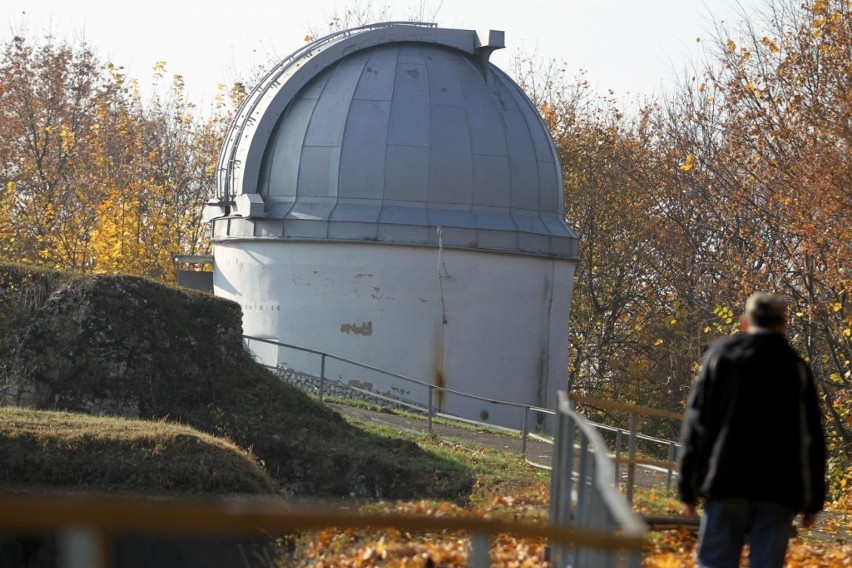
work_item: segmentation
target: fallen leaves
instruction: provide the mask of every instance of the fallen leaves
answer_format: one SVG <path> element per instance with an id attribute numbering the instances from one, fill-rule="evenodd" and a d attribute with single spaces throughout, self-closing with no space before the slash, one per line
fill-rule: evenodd
<path id="1" fill-rule="evenodd" d="M 423 533 L 393 530 L 344 530 L 327 529 L 320 531 L 307 532 L 296 537 L 292 550 L 285 559 L 288 566 L 359 568 L 375 566 L 390 567 L 429 566 L 465 566 L 469 563 L 470 543 L 469 536 L 451 531 Z M 533 505 L 529 496 L 495 496 L 489 505 L 467 508 L 445 502 L 427 501 L 388 503 L 370 506 L 371 510 L 390 513 L 436 517 L 457 517 L 513 519 L 535 516 L 542 520 L 547 514 L 546 493 L 542 492 L 537 504 Z M 493 537 L 490 544 L 490 566 L 510 568 L 535 568 L 549 566 L 544 559 L 545 540 L 541 539 L 518 538 L 511 535 L 501 534 Z"/>
<path id="2" fill-rule="evenodd" d="M 394 568 L 433 566 L 467 566 L 470 560 L 470 541 L 469 536 L 452 531 L 417 533 L 392 529 L 384 530 L 326 530 L 307 532 L 296 537 L 288 557 L 283 559 L 287 565 L 316 568 L 363 568 L 376 566 Z M 423 500 L 414 502 L 381 503 L 368 506 L 371 511 L 437 517 L 493 518 L 507 520 L 542 520 L 547 518 L 548 492 L 544 489 L 538 492 L 527 492 L 521 495 L 500 494 L 474 505 L 463 506 L 456 504 Z M 852 547 L 846 537 L 846 530 L 849 524 L 849 512 L 833 508 L 820 516 L 814 531 L 801 530 L 799 537 L 791 540 L 785 565 L 789 568 L 817 568 L 852 567 Z M 678 529 L 650 533 L 643 554 L 643 566 L 647 568 L 695 568 L 696 534 L 694 530 Z M 551 565 L 545 559 L 546 542 L 542 539 L 520 538 L 507 534 L 493 536 L 490 543 L 490 566 L 501 568 L 547 568 Z M 678 514 L 680 506 L 668 490 L 640 490 L 635 495 L 634 504 L 638 512 L 653 514 Z M 743 565 L 747 564 L 747 549 L 743 558 Z"/>

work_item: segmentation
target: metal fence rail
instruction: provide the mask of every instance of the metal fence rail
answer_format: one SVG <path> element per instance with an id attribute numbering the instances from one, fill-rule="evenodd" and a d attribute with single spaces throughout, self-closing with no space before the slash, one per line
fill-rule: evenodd
<path id="1" fill-rule="evenodd" d="M 550 517 L 553 526 L 576 526 L 588 530 L 614 533 L 642 540 L 648 527 L 631 509 L 629 504 L 617 489 L 614 478 L 606 444 L 593 426 L 571 408 L 571 404 L 566 393 L 560 390 L 555 445 L 554 465 L 551 480 Z M 569 548 L 558 542 L 551 549 L 551 560 L 554 566 L 605 568 L 615 566 L 626 566 L 638 568 L 641 564 L 641 552 L 634 549 L 592 549 L 581 547 Z"/>
<path id="2" fill-rule="evenodd" d="M 614 478 L 618 484 L 620 477 L 620 465 L 624 464 L 628 467 L 626 488 L 628 501 L 632 503 L 635 484 L 635 469 L 637 465 L 644 467 L 666 472 L 666 487 L 670 490 L 675 472 L 675 456 L 680 444 L 674 441 L 645 435 L 638 432 L 638 419 L 639 415 L 655 416 L 679 422 L 684 418 L 682 414 L 666 410 L 646 407 L 584 396 L 573 393 L 566 395 L 570 401 L 577 402 L 600 408 L 625 412 L 629 414 L 629 430 L 597 423 L 591 422 L 599 430 L 615 432 L 615 439 L 613 460 L 615 465 L 614 470 Z M 640 440 L 663 446 L 667 452 L 667 461 L 642 458 L 637 458 L 637 444 Z M 622 439 L 625 432 L 628 436 L 627 458 L 621 457 Z"/>
<path id="3" fill-rule="evenodd" d="M 490 538 L 499 534 L 512 534 L 523 537 L 540 538 L 575 548 L 628 550 L 639 554 L 644 540 L 639 536 L 572 527 L 502 521 L 490 519 L 447 516 L 436 517 L 362 512 L 315 506 L 300 506 L 270 501 L 222 499 L 212 500 L 138 499 L 97 496 L 44 496 L 0 493 L 0 532 L 14 533 L 55 532 L 59 534 L 58 559 L 60 568 L 103 568 L 110 565 L 110 541 L 116 536 L 128 534 L 206 536 L 246 536 L 272 538 L 300 531 L 334 527 L 339 529 L 392 528 L 403 531 L 436 532 L 452 531 L 471 535 L 468 565 L 474 568 L 487 568 L 490 563 Z"/>
<path id="4" fill-rule="evenodd" d="M 319 381 L 318 398 L 323 402 L 330 385 L 337 384 L 375 399 L 377 403 L 401 406 L 410 411 L 423 414 L 426 418 L 428 432 L 432 434 L 434 417 L 500 431 L 521 437 L 521 453 L 526 462 L 537 468 L 550 470 L 552 466 L 528 459 L 527 448 L 530 438 L 553 446 L 553 439 L 535 434 L 530 427 L 530 417 L 535 413 L 547 416 L 556 416 L 555 410 L 530 405 L 482 397 L 439 386 L 342 357 L 319 351 L 269 339 L 245 335 L 246 345 L 251 353 L 252 342 L 275 346 L 313 355 L 318 358 L 318 372 L 316 377 Z M 617 484 L 621 474 L 620 465 L 626 465 L 628 474 L 627 486 L 628 500 L 632 502 L 633 489 L 635 485 L 635 465 L 666 472 L 666 487 L 671 487 L 673 477 L 676 473 L 674 457 L 679 444 L 673 441 L 642 434 L 637 431 L 637 415 L 651 415 L 680 420 L 682 415 L 668 411 L 631 405 L 576 395 L 572 393 L 567 396 L 573 401 L 615 410 L 631 412 L 631 426 L 629 430 L 591 421 L 584 419 L 587 423 L 601 430 L 614 432 L 615 436 L 615 450 L 610 456 L 615 462 L 613 478 Z M 327 376 L 328 361 L 337 361 L 361 369 L 391 377 L 406 384 L 420 386 L 425 394 L 423 401 L 404 400 L 354 386 Z M 518 428 L 508 428 L 436 411 L 435 400 L 438 392 L 470 399 L 497 406 L 503 406 L 518 409 Z M 636 444 L 639 440 L 657 444 L 667 448 L 668 461 L 637 458 L 636 453 Z M 621 453 L 625 434 L 628 445 L 626 458 Z M 274 366 L 264 365 L 274 371 L 282 371 Z"/>
<path id="5" fill-rule="evenodd" d="M 553 410 L 530 405 L 482 397 L 439 386 L 342 357 L 269 339 L 244 335 L 249 351 L 253 342 L 287 348 L 319 357 L 319 377 L 320 385 L 318 393 L 320 401 L 324 401 L 327 385 L 334 383 L 343 384 L 352 390 L 361 392 L 379 400 L 402 406 L 411 411 L 425 414 L 427 421 L 428 432 L 432 433 L 432 422 L 434 417 L 471 424 L 488 429 L 498 430 L 508 434 L 519 435 L 522 441 L 522 453 L 525 460 L 531 465 L 544 469 L 551 469 L 548 465 L 534 462 L 526 458 L 526 450 L 528 439 L 532 436 L 541 441 L 552 443 L 545 438 L 533 434 L 529 426 L 529 417 L 534 413 L 552 416 L 556 414 Z M 332 360 L 397 379 L 407 384 L 420 386 L 425 393 L 425 399 L 420 402 L 388 397 L 376 392 L 364 390 L 326 377 L 327 362 Z M 493 405 L 517 409 L 519 418 L 519 428 L 505 427 L 460 417 L 437 411 L 435 401 L 438 392 L 474 400 Z M 264 365 L 272 370 L 279 371 L 275 366 Z"/>

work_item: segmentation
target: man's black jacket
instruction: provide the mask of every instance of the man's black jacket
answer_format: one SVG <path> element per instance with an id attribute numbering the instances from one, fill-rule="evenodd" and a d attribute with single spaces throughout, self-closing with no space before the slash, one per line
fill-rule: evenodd
<path id="1" fill-rule="evenodd" d="M 825 446 L 816 391 L 809 368 L 790 346 L 782 333 L 760 332 L 726 337 L 714 343 L 705 354 L 697 382 L 691 393 L 681 433 L 680 475 L 678 483 L 679 497 L 684 503 L 695 503 L 699 495 L 710 499 L 736 498 L 787 505 L 796 511 L 812 513 L 821 510 L 825 496 Z"/>

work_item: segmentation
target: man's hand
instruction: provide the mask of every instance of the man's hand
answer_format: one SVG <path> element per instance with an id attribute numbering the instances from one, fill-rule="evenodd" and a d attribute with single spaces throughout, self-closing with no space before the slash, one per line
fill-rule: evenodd
<path id="1" fill-rule="evenodd" d="M 812 527 L 816 519 L 816 513 L 802 513 L 801 527 L 806 529 Z"/>
<path id="2" fill-rule="evenodd" d="M 696 509 L 696 504 L 694 503 L 686 503 L 684 509 L 684 515 L 689 516 L 697 516 Z"/>

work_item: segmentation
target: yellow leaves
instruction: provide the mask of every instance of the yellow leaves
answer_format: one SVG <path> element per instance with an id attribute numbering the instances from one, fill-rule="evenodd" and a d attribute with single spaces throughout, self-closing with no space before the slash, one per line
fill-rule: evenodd
<path id="1" fill-rule="evenodd" d="M 768 48 L 771 53 L 778 53 L 780 50 L 778 43 L 766 36 L 762 40 L 762 44 Z"/>
<path id="2" fill-rule="evenodd" d="M 359 559 L 363 562 L 368 562 L 374 559 L 387 560 L 387 548 L 385 544 L 385 538 L 383 535 L 374 547 L 367 547 L 361 554 Z"/>
<path id="3" fill-rule="evenodd" d="M 664 339 L 660 338 L 655 341 L 654 346 L 659 346 L 664 344 Z"/>
<path id="4" fill-rule="evenodd" d="M 663 531 L 655 534 L 653 538 L 649 539 L 644 551 L 642 565 L 646 568 L 692 568 L 696 566 L 695 552 L 697 540 L 695 531 L 682 530 L 673 531 Z M 852 566 L 852 546 L 820 539 L 806 538 L 795 538 L 790 540 L 784 566 L 804 568 L 831 568 L 845 566 Z M 846 520 L 842 517 L 820 515 L 816 524 L 827 534 L 844 534 Z M 836 502 L 830 507 L 835 511 L 845 511 L 844 506 L 838 507 Z M 850 491 L 846 490 L 843 495 L 849 495 Z M 849 483 L 843 487 L 849 488 Z"/>
<path id="5" fill-rule="evenodd" d="M 848 566 L 850 557 L 852 553 L 852 546 L 836 545 L 832 546 L 819 542 L 805 541 L 796 539 L 791 542 L 785 561 L 785 566 L 789 568 L 802 568 Z"/>
<path id="6" fill-rule="evenodd" d="M 712 325 L 718 331 L 723 333 L 730 332 L 730 328 L 726 328 L 725 326 L 731 326 L 735 320 L 735 314 L 729 307 L 719 305 L 714 310 L 714 315 L 716 315 L 719 321 L 713 322 Z"/>
<path id="7" fill-rule="evenodd" d="M 644 560 L 643 565 L 647 568 L 680 568 L 683 566 L 682 559 L 679 555 L 672 553 L 662 553 L 648 556 Z"/>
<path id="8" fill-rule="evenodd" d="M 673 568 L 696 567 L 694 553 L 696 542 L 696 532 L 684 529 L 680 530 L 664 531 L 657 534 L 655 538 L 649 539 L 644 552 L 642 565 L 647 568 Z"/>
<path id="9" fill-rule="evenodd" d="M 375 566 L 422 566 L 426 564 L 441 566 L 463 566 L 469 563 L 470 540 L 464 535 L 451 530 L 421 534 L 391 529 L 377 530 L 325 530 L 303 533 L 296 544 L 298 557 L 316 559 L 312 566 L 358 567 Z M 544 541 L 540 539 L 518 538 L 508 535 L 494 535 L 491 541 L 490 556 L 492 566 L 541 567 L 546 565 L 544 561 Z M 467 511 L 451 504 L 420 501 L 412 503 L 401 502 L 381 505 L 382 509 L 407 515 L 442 516 L 447 514 L 491 517 L 489 510 Z M 542 511 L 546 511 L 546 503 L 543 499 L 539 506 Z"/>
<path id="10" fill-rule="evenodd" d="M 153 69 L 153 76 L 158 79 L 164 77 L 166 70 L 166 61 L 161 60 L 154 63 Z"/>
<path id="11" fill-rule="evenodd" d="M 511 506 L 514 502 L 514 497 L 510 496 L 498 495 L 494 497 L 493 502 L 494 505 L 506 505 Z"/>
<path id="12" fill-rule="evenodd" d="M 842 307 L 842 305 L 840 302 L 836 302 L 832 307 L 833 312 L 837 313 L 837 312 L 841 311 Z"/>
<path id="13" fill-rule="evenodd" d="M 60 140 L 61 148 L 63 152 L 67 152 L 71 150 L 75 144 L 76 139 L 73 131 L 67 126 L 63 125 L 60 130 Z"/>
<path id="14" fill-rule="evenodd" d="M 303 39 L 306 43 L 313 42 L 315 38 L 311 35 L 305 35 Z"/>
<path id="15" fill-rule="evenodd" d="M 726 43 L 727 50 L 730 52 L 735 52 L 737 47 L 735 42 L 731 39 L 729 38 Z"/>
<path id="16" fill-rule="evenodd" d="M 554 124 L 555 112 L 554 105 L 545 102 L 540 106 L 540 111 L 544 119 L 546 124 L 550 125 Z"/>
<path id="17" fill-rule="evenodd" d="M 718 306 L 714 309 L 714 313 L 721 318 L 727 322 L 725 323 L 731 323 L 733 315 L 734 315 L 733 311 L 729 308 L 725 306 Z"/>
<path id="18" fill-rule="evenodd" d="M 762 94 L 762 90 L 758 88 L 754 82 L 748 82 L 747 85 L 747 89 L 757 98 L 761 98 Z"/>
<path id="19" fill-rule="evenodd" d="M 119 84 L 123 83 L 125 79 L 125 75 L 121 71 L 125 68 L 122 66 L 117 66 L 112 63 L 108 63 L 107 68 L 110 78 L 114 83 Z"/>
<path id="20" fill-rule="evenodd" d="M 696 157 L 692 154 L 688 154 L 685 160 L 679 167 L 680 170 L 686 172 L 691 171 L 694 167 L 696 163 Z"/>

